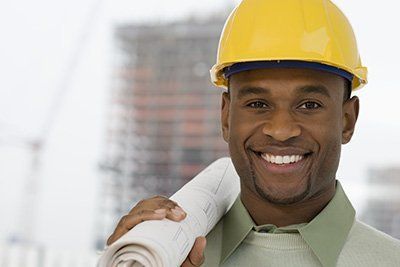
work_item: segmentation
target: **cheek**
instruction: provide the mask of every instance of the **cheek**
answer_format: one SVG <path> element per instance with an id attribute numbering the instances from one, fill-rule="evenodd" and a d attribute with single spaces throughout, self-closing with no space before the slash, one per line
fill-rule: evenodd
<path id="1" fill-rule="evenodd" d="M 249 149 L 253 147 L 254 143 L 259 143 L 266 138 L 262 134 L 260 135 L 261 130 L 264 123 L 259 117 L 253 114 L 248 114 L 248 112 L 243 112 L 236 110 L 230 114 L 230 118 L 229 141 L 229 146 L 231 154 L 234 153 L 239 155 L 243 158 L 248 158 Z"/>
<path id="2" fill-rule="evenodd" d="M 257 126 L 257 122 L 253 119 L 238 112 L 233 111 L 230 115 L 229 124 L 229 142 L 228 142 L 230 154 L 235 167 L 239 175 L 244 180 L 248 180 L 245 178 L 250 178 L 252 174 L 250 173 L 251 168 L 250 159 L 248 153 L 248 145 L 250 144 L 249 140 L 253 136 Z"/>
<path id="3" fill-rule="evenodd" d="M 325 147 L 336 147 L 341 144 L 342 125 L 341 114 L 339 110 L 332 108 L 315 118 L 308 123 L 308 127 L 312 133 L 314 137 L 318 142 L 321 148 Z"/>
<path id="4" fill-rule="evenodd" d="M 332 142 L 328 143 L 325 150 L 322 154 L 317 166 L 314 179 L 319 182 L 316 183 L 317 188 L 316 191 L 320 190 L 329 184 L 336 179 L 336 174 L 339 164 L 341 149 L 341 144 L 335 140 L 332 140 Z"/>
<path id="5" fill-rule="evenodd" d="M 231 111 L 229 121 L 230 128 L 229 130 L 230 136 L 232 141 L 239 144 L 245 145 L 245 143 L 252 134 L 253 133 L 255 128 L 256 128 L 257 122 L 254 116 L 250 116 L 244 112 L 240 112 L 239 110 L 235 109 L 231 109 Z"/>
<path id="6" fill-rule="evenodd" d="M 330 120 L 323 123 L 318 124 L 318 126 L 314 127 L 315 138 L 318 144 L 318 151 L 316 163 L 314 167 L 315 179 L 325 180 L 329 180 L 335 177 L 336 172 L 339 164 L 340 155 L 341 151 L 341 121 L 334 121 Z"/>
<path id="7" fill-rule="evenodd" d="M 243 116 L 240 116 L 240 114 L 236 114 L 236 112 L 231 112 L 230 117 L 229 126 L 230 124 L 229 131 L 229 147 L 232 157 L 233 157 L 238 154 L 244 154 L 245 150 L 245 144 L 249 134 L 248 135 L 250 125 L 244 120 Z"/>

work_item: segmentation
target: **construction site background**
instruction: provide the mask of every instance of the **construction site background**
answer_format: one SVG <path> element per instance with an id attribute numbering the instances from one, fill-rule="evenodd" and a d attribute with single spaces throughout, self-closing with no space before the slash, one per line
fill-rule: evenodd
<path id="1" fill-rule="evenodd" d="M 59 11 L 40 23 L 40 13 L 34 4 L 23 3 L 24 9 L 18 7 L 0 10 L 0 29 L 8 39 L 2 40 L 0 69 L 3 73 L 0 100 L 0 212 L 0 267 L 95 266 L 98 254 L 119 218 L 130 210 L 138 200 L 156 194 L 170 195 L 216 158 L 227 155 L 227 146 L 221 136 L 219 117 L 221 89 L 211 86 L 208 71 L 214 62 L 219 35 L 225 18 L 237 1 L 170 2 L 148 1 L 146 8 L 132 5 L 131 1 L 121 3 L 87 0 L 66 4 L 47 2 L 45 8 Z M 349 17 L 357 33 L 361 51 L 373 75 L 364 92 L 357 92 L 362 100 L 361 113 L 354 138 L 349 145 L 344 146 L 338 176 L 362 220 L 395 237 L 400 238 L 400 198 L 397 193 L 400 188 L 400 163 L 396 152 L 399 146 L 400 124 L 397 117 L 399 113 L 396 101 L 400 96 L 393 81 L 396 58 L 389 52 L 400 46 L 400 39 L 392 35 L 383 52 L 376 40 L 386 37 L 380 29 L 387 25 L 395 25 L 400 18 L 390 14 L 399 8 L 395 2 L 385 1 L 386 14 L 372 24 L 367 12 L 359 12 L 359 5 L 372 12 L 377 4 L 358 1 L 335 1 Z M 9 22 L 16 14 L 23 23 L 12 28 Z M 56 27 L 57 16 L 64 18 Z M 49 47 L 58 46 L 58 50 L 45 49 Z"/>

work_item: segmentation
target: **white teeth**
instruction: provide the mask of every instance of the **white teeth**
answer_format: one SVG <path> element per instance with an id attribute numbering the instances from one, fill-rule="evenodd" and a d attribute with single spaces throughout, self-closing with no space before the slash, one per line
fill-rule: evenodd
<path id="1" fill-rule="evenodd" d="M 303 156 L 301 155 L 286 155 L 282 156 L 278 155 L 274 155 L 263 153 L 261 155 L 263 159 L 270 163 L 278 164 L 279 165 L 293 163 L 297 162 L 303 159 Z"/>
<path id="2" fill-rule="evenodd" d="M 286 164 L 292 162 L 290 160 L 290 156 L 284 156 L 283 159 L 283 163 Z"/>

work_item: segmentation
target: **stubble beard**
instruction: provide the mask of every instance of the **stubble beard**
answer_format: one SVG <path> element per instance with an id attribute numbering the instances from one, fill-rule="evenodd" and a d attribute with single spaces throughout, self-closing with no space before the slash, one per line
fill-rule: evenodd
<path id="1" fill-rule="evenodd" d="M 267 192 L 258 184 L 256 175 L 255 174 L 253 166 L 250 163 L 250 170 L 252 182 L 255 189 L 261 198 L 270 203 L 277 205 L 291 205 L 299 202 L 303 200 L 309 195 L 311 188 L 311 186 L 310 179 L 307 179 L 307 186 L 305 190 L 299 194 L 297 195 L 282 198 L 282 197 L 272 195 L 272 194 Z"/>

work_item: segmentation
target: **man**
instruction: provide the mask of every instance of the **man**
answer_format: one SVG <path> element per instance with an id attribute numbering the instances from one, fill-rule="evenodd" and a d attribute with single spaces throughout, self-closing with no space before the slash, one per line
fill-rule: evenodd
<path id="1" fill-rule="evenodd" d="M 353 31 L 347 19 L 335 5 L 327 0 L 244 0 L 230 15 L 223 31 L 219 47 L 217 63 L 211 71 L 213 81 L 216 85 L 229 88 L 222 96 L 221 118 L 223 137 L 228 144 L 232 161 L 241 180 L 241 193 L 230 210 L 205 238 L 199 237 L 183 266 L 251 266 L 400 266 L 400 242 L 356 220 L 355 212 L 336 177 L 342 144 L 348 143 L 352 137 L 359 112 L 359 99 L 355 96 L 351 97 L 351 91 L 361 87 L 367 82 L 367 71 L 361 64 Z M 167 218 L 178 221 L 184 218 L 185 213 L 177 204 L 161 196 L 141 201 L 130 213 L 121 220 L 113 235 L 107 240 L 109 244 L 140 222 L 146 220 Z"/>

